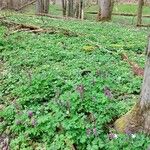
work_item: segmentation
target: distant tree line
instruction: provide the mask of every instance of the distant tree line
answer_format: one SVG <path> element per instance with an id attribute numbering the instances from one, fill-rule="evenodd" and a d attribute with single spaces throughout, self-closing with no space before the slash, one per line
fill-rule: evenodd
<path id="1" fill-rule="evenodd" d="M 138 1 L 137 25 L 139 26 L 142 22 L 142 9 L 144 4 L 150 2 L 150 0 L 0 0 L 0 8 L 4 7 L 8 9 L 20 10 L 25 6 L 29 4 L 36 3 L 36 14 L 45 14 L 49 13 L 49 6 L 50 4 L 54 4 L 59 2 L 62 6 L 62 13 L 63 17 L 70 17 L 80 19 L 84 19 L 84 9 L 85 7 L 90 5 L 91 3 L 99 5 L 99 11 L 97 16 L 97 20 L 100 21 L 107 21 L 111 20 L 114 3 L 119 2 L 134 2 Z"/>

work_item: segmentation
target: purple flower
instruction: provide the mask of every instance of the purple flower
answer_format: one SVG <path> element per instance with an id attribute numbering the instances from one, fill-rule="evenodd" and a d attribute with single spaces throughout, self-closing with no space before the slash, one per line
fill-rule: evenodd
<path id="1" fill-rule="evenodd" d="M 20 125 L 21 124 L 21 120 L 17 120 L 16 123 L 16 125 Z"/>
<path id="2" fill-rule="evenodd" d="M 111 133 L 110 134 L 109 132 L 108 137 L 110 140 L 115 139 L 119 138 L 118 137 L 117 134 Z"/>
<path id="3" fill-rule="evenodd" d="M 97 135 L 97 129 L 95 127 L 93 130 L 93 133 L 96 137 Z"/>
<path id="4" fill-rule="evenodd" d="M 35 119 L 32 119 L 31 123 L 33 127 L 35 127 L 37 123 Z"/>
<path id="5" fill-rule="evenodd" d="M 111 91 L 107 86 L 106 88 L 105 86 L 104 91 L 105 96 L 106 96 L 111 99 L 113 98 L 113 96 Z"/>
<path id="6" fill-rule="evenodd" d="M 91 129 L 89 127 L 86 131 L 87 136 L 89 137 L 91 133 Z"/>
<path id="7" fill-rule="evenodd" d="M 28 117 L 31 118 L 33 116 L 33 112 L 32 111 L 28 111 Z"/>
<path id="8" fill-rule="evenodd" d="M 126 129 L 125 132 L 126 134 L 130 136 L 131 134 L 132 136 L 132 132 L 130 130 Z"/>
<path id="9" fill-rule="evenodd" d="M 2 145 L 1 149 L 4 150 L 9 150 L 9 140 L 6 136 L 3 140 L 3 138 L 2 136 L 1 143 Z"/>
<path id="10" fill-rule="evenodd" d="M 85 89 L 84 90 L 84 85 L 80 84 L 82 85 L 78 85 L 76 89 L 77 91 L 77 93 L 78 91 L 82 100 L 83 98 L 83 96 Z"/>

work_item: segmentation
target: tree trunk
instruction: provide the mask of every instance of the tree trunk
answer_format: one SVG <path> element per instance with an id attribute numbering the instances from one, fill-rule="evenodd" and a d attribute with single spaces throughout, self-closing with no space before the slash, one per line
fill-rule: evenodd
<path id="1" fill-rule="evenodd" d="M 48 13 L 49 9 L 49 0 L 37 0 L 36 3 L 36 13 Z"/>
<path id="2" fill-rule="evenodd" d="M 0 0 L 0 8 L 3 7 L 3 0 Z"/>
<path id="3" fill-rule="evenodd" d="M 68 17 L 74 17 L 74 6 L 73 3 L 74 5 L 73 0 L 68 0 Z"/>
<path id="4" fill-rule="evenodd" d="M 48 13 L 49 11 L 49 0 L 44 0 L 44 13 Z"/>
<path id="5" fill-rule="evenodd" d="M 63 14 L 64 18 L 66 16 L 67 6 L 67 1 L 66 0 L 62 0 L 62 4 Z"/>
<path id="6" fill-rule="evenodd" d="M 43 7 L 42 0 L 37 0 L 36 3 L 36 13 L 44 13 L 42 11 Z"/>
<path id="7" fill-rule="evenodd" d="M 128 131 L 135 132 L 140 132 L 140 131 L 144 132 L 148 134 L 150 134 L 150 39 L 149 37 L 147 52 L 146 51 L 147 59 L 145 67 L 143 83 L 140 97 L 140 101 L 134 106 L 132 110 L 122 117 L 116 121 L 114 125 L 117 131 L 120 132 L 124 132 Z"/>
<path id="8" fill-rule="evenodd" d="M 137 19 L 137 26 L 140 26 L 142 23 L 142 9 L 144 4 L 144 0 L 139 0 L 138 2 L 138 6 Z"/>
<path id="9" fill-rule="evenodd" d="M 79 18 L 80 10 L 79 12 L 80 6 L 80 0 L 76 0 L 76 6 L 75 17 L 78 18 Z"/>
<path id="10" fill-rule="evenodd" d="M 14 4 L 13 0 L 7 0 L 7 8 L 9 9 L 13 9 L 14 8 Z"/>
<path id="11" fill-rule="evenodd" d="M 80 9 L 79 7 L 80 12 L 79 10 L 80 14 L 79 19 L 82 19 L 83 21 L 84 15 L 83 4 L 83 0 L 80 0 Z"/>
<path id="12" fill-rule="evenodd" d="M 83 4 L 84 6 L 83 0 L 76 0 L 76 9 L 75 14 L 76 18 L 81 19 L 85 18 L 84 17 L 84 13 L 83 6 L 84 8 Z"/>
<path id="13" fill-rule="evenodd" d="M 101 0 L 100 3 L 101 16 L 102 17 L 98 20 L 107 21 L 111 20 L 113 7 L 114 3 L 114 0 Z"/>

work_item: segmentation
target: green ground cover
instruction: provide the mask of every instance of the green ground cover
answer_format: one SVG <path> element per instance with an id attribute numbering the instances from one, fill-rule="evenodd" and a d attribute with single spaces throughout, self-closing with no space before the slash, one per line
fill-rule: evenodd
<path id="1" fill-rule="evenodd" d="M 52 19 L 44 17 L 34 17 L 14 13 L 14 14 L 6 18 L 10 21 L 35 25 L 47 28 L 52 27 L 58 30 L 65 29 L 78 34 L 78 36 L 71 36 L 65 35 L 61 32 L 54 34 L 37 34 L 25 32 L 14 32 L 14 29 L 9 29 L 2 25 L 0 27 L 1 73 L 1 99 L 0 103 L 2 110 L 0 114 L 0 134 L 9 136 L 11 149 L 15 150 L 19 149 L 23 150 L 42 149 L 53 150 L 62 149 L 69 150 L 74 148 L 81 150 L 96 150 L 100 149 L 105 150 L 118 150 L 122 149 L 129 150 L 140 150 L 147 149 L 150 144 L 150 138 L 143 134 L 136 134 L 135 138 L 128 134 L 124 135 L 117 133 L 111 129 L 113 122 L 122 115 L 131 109 L 135 102 L 139 97 L 142 78 L 134 75 L 129 64 L 120 58 L 122 53 L 126 53 L 129 57 L 129 59 L 137 63 L 143 68 L 145 60 L 144 54 L 147 41 L 147 34 L 150 30 L 147 28 L 135 28 L 113 23 L 100 23 L 96 22 Z M 110 132 L 117 134 L 118 138 L 109 139 Z"/>

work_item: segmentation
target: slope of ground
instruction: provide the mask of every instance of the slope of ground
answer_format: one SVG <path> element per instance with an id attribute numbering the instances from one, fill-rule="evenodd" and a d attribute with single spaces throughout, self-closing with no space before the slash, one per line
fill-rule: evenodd
<path id="1" fill-rule="evenodd" d="M 132 107 L 139 96 L 142 78 L 133 74 L 132 69 L 128 63 L 122 59 L 122 53 L 128 54 L 130 60 L 134 61 L 142 68 L 144 68 L 144 51 L 146 46 L 148 29 L 131 28 L 112 23 L 99 23 L 86 21 L 64 20 L 52 19 L 44 17 L 27 16 L 19 14 L 13 14 L 6 18 L 8 22 L 14 22 L 35 25 L 44 28 L 53 28 L 60 31 L 53 33 L 35 33 L 27 31 L 22 31 L 12 26 L 6 27 L 3 22 L 0 26 L 0 42 L 1 58 L 3 73 L 1 79 L 1 96 L 0 107 L 1 105 L 0 122 L 1 142 L 4 147 L 9 145 L 12 150 L 22 149 L 26 150 L 39 149 L 47 149 L 52 150 L 63 149 L 68 150 L 73 149 L 86 150 L 84 149 L 95 150 L 102 149 L 110 150 L 114 149 L 118 150 L 122 149 L 139 150 L 148 148 L 150 142 L 150 138 L 143 134 L 138 134 L 131 136 L 135 133 L 128 133 L 125 135 L 117 134 L 117 139 L 112 127 L 113 122 Z M 64 34 L 64 31 L 77 34 Z"/>

